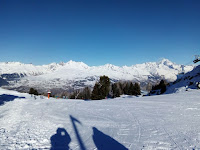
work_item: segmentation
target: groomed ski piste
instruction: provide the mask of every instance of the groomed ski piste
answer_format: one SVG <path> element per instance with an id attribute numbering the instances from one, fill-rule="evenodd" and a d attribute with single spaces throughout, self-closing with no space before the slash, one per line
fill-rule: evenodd
<path id="1" fill-rule="evenodd" d="M 120 149 L 141 150 L 167 150 L 200 149 L 200 90 L 179 91 L 179 93 L 169 94 L 156 96 L 136 97 L 121 96 L 120 98 L 110 99 L 91 101 L 48 98 L 39 96 L 35 97 L 28 94 L 11 91 L 0 88 L 0 99 L 9 100 L 13 100 L 0 105 L 0 149 L 4 150 L 8 149 L 12 150 L 45 149 L 57 149 L 59 148 L 77 150 L 115 150 Z"/>

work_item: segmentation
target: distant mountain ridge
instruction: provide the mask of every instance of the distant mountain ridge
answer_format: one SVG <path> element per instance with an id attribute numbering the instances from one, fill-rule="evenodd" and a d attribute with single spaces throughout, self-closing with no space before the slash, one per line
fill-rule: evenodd
<path id="1" fill-rule="evenodd" d="M 106 75 L 110 78 L 112 82 L 121 80 L 125 81 L 126 80 L 130 80 L 136 82 L 140 82 L 142 86 L 150 82 L 151 83 L 155 83 L 162 78 L 169 81 L 174 81 L 177 79 L 177 75 L 183 72 L 186 73 L 192 70 L 194 66 L 188 66 L 178 65 L 172 62 L 167 59 L 164 59 L 158 62 L 151 62 L 129 66 L 123 66 L 121 67 L 110 64 L 108 64 L 101 66 L 89 66 L 82 62 L 76 62 L 71 60 L 66 63 L 53 63 L 46 65 L 37 66 L 30 64 L 25 64 L 17 62 L 6 62 L 8 63 L 2 62 L 0 64 L 0 77 L 6 81 L 10 83 L 4 87 L 9 88 L 16 89 L 28 87 L 26 88 L 34 87 L 38 89 L 45 90 L 56 88 L 65 89 L 63 90 L 74 89 L 82 88 L 88 86 L 92 87 L 99 78 L 99 76 Z"/>

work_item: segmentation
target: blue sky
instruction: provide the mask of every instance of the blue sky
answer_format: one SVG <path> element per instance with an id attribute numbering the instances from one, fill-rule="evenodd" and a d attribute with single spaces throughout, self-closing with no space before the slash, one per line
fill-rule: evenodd
<path id="1" fill-rule="evenodd" d="M 137 64 L 152 61 L 157 61 L 161 58 L 166 58 L 179 64 L 185 64 L 192 60 L 195 54 L 200 54 L 200 0 L 79 0 L 0 0 L 0 61 L 19 61 L 25 63 L 32 63 L 37 65 L 46 64 L 53 62 L 66 62 L 70 60 L 81 61 L 89 65 L 102 65 L 109 63 L 120 66 Z"/>

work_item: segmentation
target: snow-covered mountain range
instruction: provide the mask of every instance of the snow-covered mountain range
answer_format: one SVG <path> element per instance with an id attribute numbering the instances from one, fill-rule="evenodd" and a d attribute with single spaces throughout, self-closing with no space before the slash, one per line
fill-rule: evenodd
<path id="1" fill-rule="evenodd" d="M 135 82 L 139 82 L 143 85 L 150 83 L 154 83 L 158 82 L 161 78 L 167 80 L 171 82 L 176 80 L 178 75 L 181 73 L 186 73 L 194 68 L 194 66 L 190 66 L 178 65 L 172 62 L 167 59 L 164 59 L 158 62 L 151 62 L 129 66 L 123 66 L 121 67 L 110 64 L 108 64 L 101 66 L 89 66 L 82 62 L 70 61 L 66 63 L 52 63 L 48 65 L 36 66 L 32 64 L 25 64 L 17 62 L 4 62 L 0 63 L 0 79 L 4 81 L 4 86 L 6 88 L 16 89 L 20 90 L 25 91 L 31 87 L 34 87 L 41 90 L 45 91 L 49 89 L 55 89 L 55 88 L 67 90 L 72 89 L 76 89 L 88 86 L 92 87 L 99 78 L 99 76 L 106 75 L 110 78 L 113 82 L 121 80 L 130 80 Z"/>

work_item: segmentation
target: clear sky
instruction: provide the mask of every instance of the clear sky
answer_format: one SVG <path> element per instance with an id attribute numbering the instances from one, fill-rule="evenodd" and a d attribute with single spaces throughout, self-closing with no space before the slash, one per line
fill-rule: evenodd
<path id="1" fill-rule="evenodd" d="M 70 60 L 81 61 L 89 65 L 102 65 L 109 63 L 120 66 L 137 64 L 152 61 L 157 61 L 161 58 L 166 58 L 179 64 L 185 64 L 192 60 L 195 54 L 200 54 L 200 0 L 0 0 L 0 62 L 9 61 L 19 61 L 25 63 L 32 63 L 37 65 L 46 64 L 53 62 L 66 62 Z"/>

